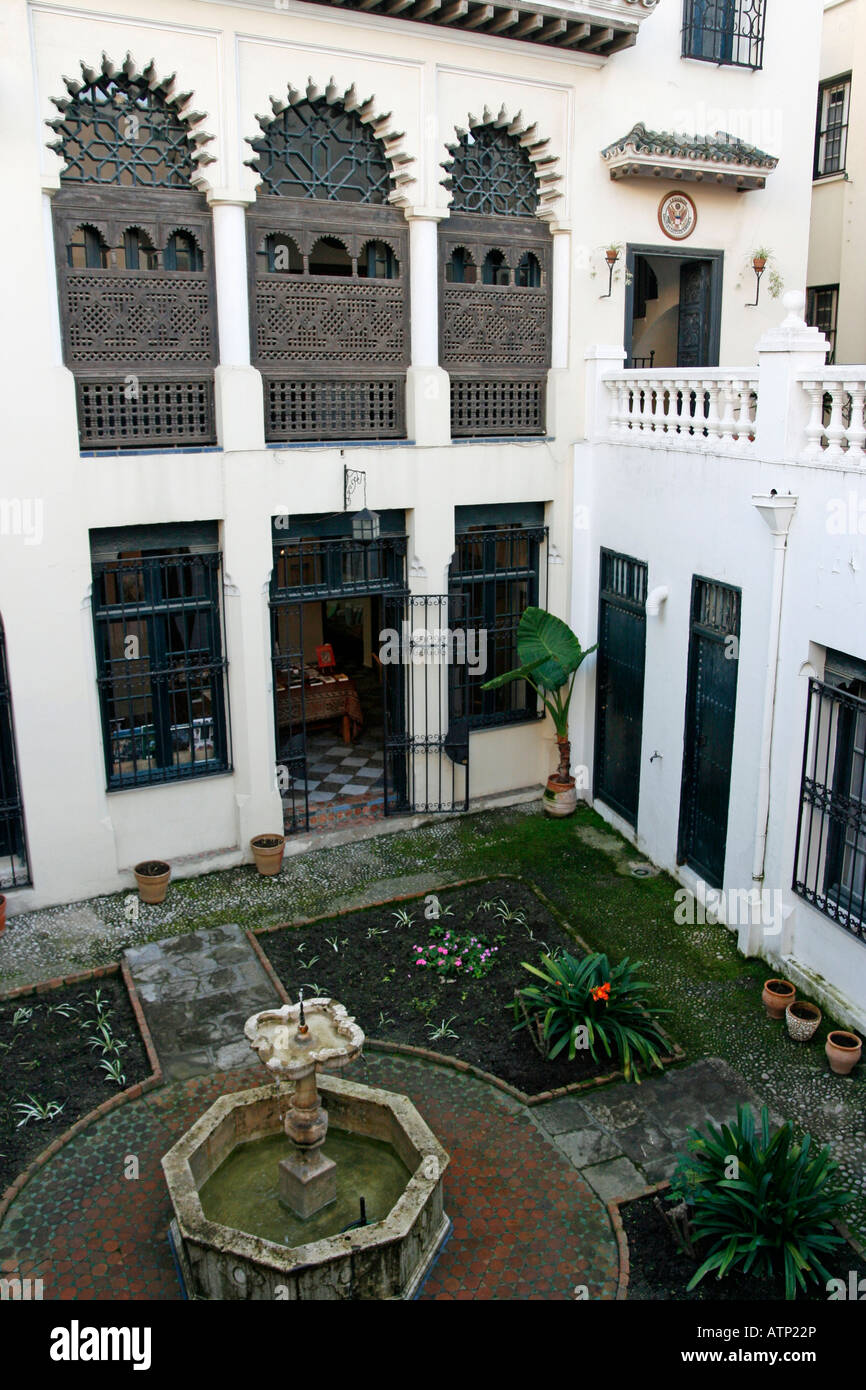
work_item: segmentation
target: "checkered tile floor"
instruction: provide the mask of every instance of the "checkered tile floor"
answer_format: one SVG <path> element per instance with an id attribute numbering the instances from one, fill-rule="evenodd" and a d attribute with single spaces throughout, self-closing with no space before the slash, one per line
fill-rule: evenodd
<path id="1" fill-rule="evenodd" d="M 343 744 L 334 732 L 308 734 L 307 742 L 307 787 L 310 813 L 335 804 L 355 804 L 380 799 L 383 793 L 384 756 L 380 730 L 365 731 L 353 745 Z M 304 789 L 300 784 L 296 784 L 300 792 Z"/>

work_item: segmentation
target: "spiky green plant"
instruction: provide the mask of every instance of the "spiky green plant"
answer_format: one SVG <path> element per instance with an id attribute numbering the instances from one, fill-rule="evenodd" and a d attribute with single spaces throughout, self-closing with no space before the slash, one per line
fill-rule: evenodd
<path id="1" fill-rule="evenodd" d="M 772 1136 L 768 1108 L 762 1107 L 759 1132 L 749 1106 L 739 1106 L 735 1125 L 709 1125 L 703 1132 L 690 1128 L 688 1151 L 681 1155 L 672 1182 L 672 1199 L 687 1202 L 693 1240 L 711 1242 L 708 1254 L 687 1287 L 692 1290 L 713 1270 L 719 1280 L 735 1269 L 762 1278 L 784 1277 L 786 1299 L 794 1299 L 798 1288 L 805 1292 L 808 1283 L 827 1282 L 831 1277 L 822 1260 L 845 1242 L 833 1228 L 833 1221 L 854 1195 L 840 1191 L 833 1180 L 839 1166 L 831 1159 L 828 1145 L 817 1152 L 809 1134 L 798 1144 L 791 1122 L 786 1122 Z"/>
<path id="2" fill-rule="evenodd" d="M 668 1043 L 655 1019 L 663 1012 L 650 1002 L 650 985 L 634 976 L 641 963 L 625 959 L 613 967 L 604 953 L 592 953 L 579 959 L 563 951 L 559 955 L 542 954 L 540 967 L 524 962 L 522 966 L 540 981 L 519 991 L 526 1015 L 521 1019 L 520 1007 L 515 1002 L 516 1032 L 534 1017 L 542 1018 L 542 1031 L 551 1061 L 568 1048 L 568 1058 L 572 1061 L 579 1046 L 585 1046 L 596 1063 L 604 1056 L 619 1059 L 626 1079 L 640 1083 L 640 1071 L 659 1067 Z"/>

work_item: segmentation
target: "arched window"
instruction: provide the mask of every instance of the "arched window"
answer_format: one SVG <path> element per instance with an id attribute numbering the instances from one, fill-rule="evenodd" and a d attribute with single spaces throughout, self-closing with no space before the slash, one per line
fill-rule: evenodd
<path id="1" fill-rule="evenodd" d="M 98 71 L 82 64 L 81 80 L 66 79 L 67 95 L 55 101 L 61 115 L 49 123 L 56 136 L 52 146 L 63 161 L 59 192 L 53 200 L 58 263 L 65 361 L 75 374 L 81 446 L 89 450 L 215 443 L 213 372 L 216 360 L 215 299 L 211 276 L 211 216 L 205 198 L 193 187 L 199 165 L 209 158 L 201 147 L 211 138 L 195 130 L 202 116 L 184 114 L 190 94 L 175 93 L 173 77 L 160 81 L 151 64 L 140 73 L 130 58 L 118 69 L 105 56 Z"/>
<path id="2" fill-rule="evenodd" d="M 357 272 L 360 277 L 383 279 L 395 279 L 399 273 L 399 263 L 391 247 L 381 241 L 369 241 L 361 249 L 357 265 Z"/>
<path id="3" fill-rule="evenodd" d="M 506 263 L 504 254 L 501 250 L 494 248 L 489 251 L 485 257 L 482 269 L 482 283 L 486 285 L 507 285 L 510 281 L 510 271 Z"/>
<path id="4" fill-rule="evenodd" d="M 328 236 L 317 239 L 310 252 L 308 264 L 310 275 L 352 276 L 352 259 L 344 243 L 336 237 Z"/>
<path id="5" fill-rule="evenodd" d="M 396 178 L 384 141 L 373 132 L 381 127 L 371 101 L 360 104 L 352 88 L 341 97 L 332 84 L 323 94 L 311 85 L 302 94 L 290 87 L 286 103 L 273 100 L 274 116 L 259 118 L 263 133 L 249 141 L 255 153 L 249 162 L 262 180 L 256 202 L 247 212 L 250 250 L 255 259 L 253 310 L 255 363 L 264 377 L 268 442 L 308 439 L 405 438 L 405 374 L 408 363 L 409 335 L 406 271 L 409 241 L 404 217 L 390 202 Z"/>
<path id="6" fill-rule="evenodd" d="M 540 200 L 538 177 L 527 147 L 502 118 L 489 118 L 463 132 L 450 148 L 444 183 L 452 192 L 451 216 L 439 228 L 440 262 L 444 267 L 440 344 L 441 362 L 451 376 L 452 436 L 540 435 L 544 433 L 546 380 L 550 362 L 550 233 L 537 216 Z"/>
<path id="7" fill-rule="evenodd" d="M 465 247 L 460 246 L 453 249 L 446 263 L 446 282 L 460 284 L 475 284 L 477 277 L 477 269 L 470 253 Z"/>
<path id="8" fill-rule="evenodd" d="M 117 267 L 128 270 L 155 270 L 158 265 L 158 256 L 146 233 L 135 226 L 124 230 L 122 242 L 115 256 Z"/>
<path id="9" fill-rule="evenodd" d="M 101 233 L 94 227 L 83 224 L 73 229 L 67 245 L 67 266 L 77 269 L 92 269 L 105 268 L 108 264 L 108 247 Z"/>
<path id="10" fill-rule="evenodd" d="M 541 284 L 541 269 L 537 256 L 532 252 L 526 252 L 521 256 L 515 271 L 515 283 L 518 287 L 527 288 L 538 288 Z"/>
<path id="11" fill-rule="evenodd" d="M 204 269 L 203 255 L 200 247 L 192 234 L 185 231 L 176 231 L 168 238 L 163 255 L 163 268 L 168 271 L 187 272 L 198 272 Z"/>

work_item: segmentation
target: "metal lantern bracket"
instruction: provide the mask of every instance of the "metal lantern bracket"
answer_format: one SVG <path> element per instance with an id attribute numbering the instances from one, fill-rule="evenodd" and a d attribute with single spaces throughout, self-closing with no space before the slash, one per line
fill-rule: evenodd
<path id="1" fill-rule="evenodd" d="M 617 252 L 616 258 L 612 260 L 606 255 L 606 259 L 609 270 L 609 289 L 607 294 L 600 296 L 600 300 L 604 300 L 612 297 L 613 279 L 613 275 L 620 258 L 619 252 Z"/>
<path id="2" fill-rule="evenodd" d="M 344 511 L 349 511 L 354 493 L 361 487 L 363 493 L 364 504 L 366 507 L 366 475 L 364 471 L 352 469 L 344 464 Z"/>
<path id="3" fill-rule="evenodd" d="M 756 290 L 756 298 L 753 303 L 749 303 L 746 307 L 753 307 L 757 308 L 759 304 L 761 280 L 766 270 L 766 263 L 760 270 L 753 264 L 753 268 L 756 278 L 757 287 Z"/>

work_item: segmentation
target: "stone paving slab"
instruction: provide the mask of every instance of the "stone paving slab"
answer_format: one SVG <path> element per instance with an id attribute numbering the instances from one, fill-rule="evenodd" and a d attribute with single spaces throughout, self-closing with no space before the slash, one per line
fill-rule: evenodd
<path id="1" fill-rule="evenodd" d="M 280 1006 L 281 1001 L 240 925 L 224 925 L 211 929 L 169 938 L 124 952 L 167 1081 L 249 1066 L 250 1050 L 242 1031 L 247 1017 L 262 1009 Z"/>
<path id="2" fill-rule="evenodd" d="M 532 1117 L 558 1150 L 578 1169 L 587 1183 L 606 1201 L 627 1197 L 671 1177 L 676 1165 L 677 1153 L 686 1147 L 689 1127 L 704 1128 L 708 1122 L 725 1123 L 735 1120 L 738 1104 L 750 1104 L 757 1115 L 763 1101 L 724 1060 L 710 1057 L 645 1081 L 639 1086 L 623 1082 L 581 1099 L 567 1097 L 533 1109 Z M 771 1110 L 773 1124 L 780 1124 L 783 1118 Z"/>

